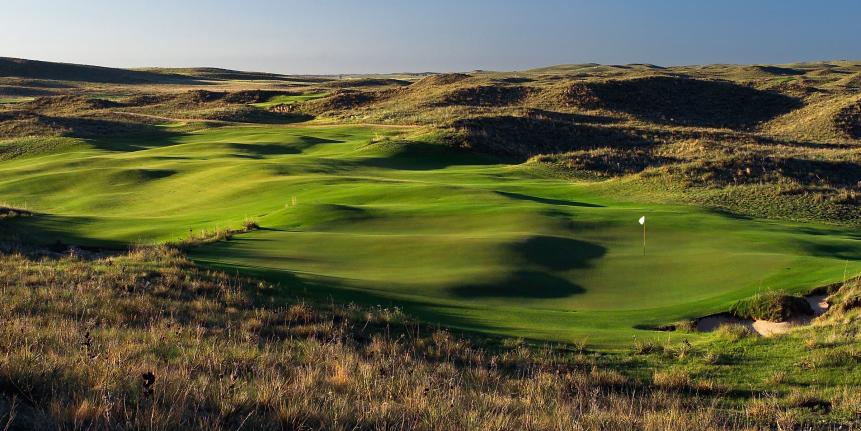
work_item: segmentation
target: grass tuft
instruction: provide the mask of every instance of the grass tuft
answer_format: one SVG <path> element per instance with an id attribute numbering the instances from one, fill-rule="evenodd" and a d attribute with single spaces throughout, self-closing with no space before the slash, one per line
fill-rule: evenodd
<path id="1" fill-rule="evenodd" d="M 714 332 L 717 337 L 729 341 L 737 341 L 752 336 L 751 331 L 745 326 L 738 324 L 723 324 L 716 330 Z"/>
<path id="2" fill-rule="evenodd" d="M 742 319 L 765 320 L 777 322 L 786 321 L 796 316 L 803 315 L 813 315 L 813 311 L 810 305 L 803 297 L 790 295 L 775 291 L 769 291 L 764 293 L 759 293 L 751 298 L 739 301 L 731 307 L 730 312 L 734 316 Z"/>

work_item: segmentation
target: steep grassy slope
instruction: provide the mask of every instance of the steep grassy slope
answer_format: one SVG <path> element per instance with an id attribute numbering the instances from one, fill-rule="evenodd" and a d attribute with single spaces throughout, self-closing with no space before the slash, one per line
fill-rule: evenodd
<path id="1" fill-rule="evenodd" d="M 622 182 L 596 183 L 563 181 L 526 165 L 512 165 L 438 145 L 432 135 L 417 135 L 414 129 L 314 126 L 240 126 L 185 132 L 162 126 L 158 134 L 92 139 L 67 147 L 14 157 L 0 164 L 0 193 L 11 205 L 24 206 L 36 214 L 5 223 L 5 232 L 26 241 L 120 247 L 136 243 L 180 241 L 201 230 L 240 226 L 246 218 L 253 218 L 262 229 L 190 251 L 196 261 L 277 281 L 289 292 L 363 303 L 395 303 L 424 319 L 463 329 L 547 340 L 575 341 L 587 338 L 596 345 L 614 349 L 629 344 L 631 336 L 657 337 L 644 328 L 724 310 L 737 300 L 769 287 L 799 292 L 842 279 L 846 270 L 861 271 L 861 240 L 853 230 L 742 219 L 687 206 L 645 203 L 608 197 L 610 188 L 626 187 Z M 648 216 L 649 239 L 645 257 L 637 217 Z"/>

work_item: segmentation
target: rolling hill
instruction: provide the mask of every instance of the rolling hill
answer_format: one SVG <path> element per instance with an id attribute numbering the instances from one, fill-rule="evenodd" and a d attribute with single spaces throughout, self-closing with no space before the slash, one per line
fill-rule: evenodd
<path id="1" fill-rule="evenodd" d="M 72 81 L 92 83 L 127 84 L 194 83 L 195 79 L 187 75 L 134 70 L 75 64 L 51 62 L 4 57 L 0 57 L 0 78 L 7 77 L 64 81 Z"/>
<path id="2" fill-rule="evenodd" d="M 859 141 L 854 137 L 855 97 L 843 78 L 861 67 L 853 63 L 826 64 L 686 67 L 571 65 L 517 72 L 482 72 L 415 76 L 313 79 L 208 68 L 136 71 L 5 60 L 6 73 L 17 79 L 65 79 L 61 94 L 11 102 L 0 111 L 0 192 L 9 207 L 22 207 L 34 214 L 4 223 L 5 235 L 19 241 L 117 249 L 135 244 L 180 243 L 202 237 L 233 238 L 188 249 L 198 263 L 279 282 L 286 291 L 367 304 L 396 304 L 427 321 L 471 331 L 569 342 L 585 338 L 607 349 L 618 349 L 632 337 L 664 337 L 653 329 L 731 309 L 736 302 L 769 290 L 801 295 L 860 271 L 861 243 L 854 229 L 859 224 Z M 646 214 L 652 234 L 644 257 L 637 218 Z M 247 218 L 262 229 L 232 235 Z"/>
<path id="3" fill-rule="evenodd" d="M 308 77 L 202 68 L 127 70 L 3 59 L 0 68 L 0 389 L 0 420 L 24 427 L 187 427 L 189 423 L 231 428 L 396 427 L 405 423 L 421 428 L 562 428 L 577 420 L 596 428 L 849 427 L 858 425 L 861 344 L 857 343 L 861 262 L 861 148 L 857 78 L 861 62 L 831 62 L 773 65 L 564 65 L 525 71 Z M 757 335 L 762 325 L 784 332 L 768 337 Z"/>

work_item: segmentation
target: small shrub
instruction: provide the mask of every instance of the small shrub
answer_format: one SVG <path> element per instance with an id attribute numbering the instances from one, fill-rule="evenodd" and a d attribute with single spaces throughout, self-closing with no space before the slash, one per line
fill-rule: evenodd
<path id="1" fill-rule="evenodd" d="M 633 344 L 633 352 L 636 354 L 647 354 L 659 352 L 663 349 L 661 346 L 651 341 L 635 340 Z"/>
<path id="2" fill-rule="evenodd" d="M 785 402 L 788 407 L 809 409 L 810 410 L 823 413 L 827 413 L 831 411 L 832 407 L 831 402 L 823 399 L 808 391 L 794 389 L 786 398 Z"/>
<path id="3" fill-rule="evenodd" d="M 856 392 L 853 391 L 848 388 L 844 388 L 843 390 L 836 393 L 830 400 L 832 408 L 836 413 L 853 418 L 861 418 L 861 399 Z"/>
<path id="4" fill-rule="evenodd" d="M 737 341 L 743 339 L 752 335 L 751 331 L 746 327 L 742 325 L 738 324 L 724 324 L 719 327 L 715 332 L 718 337 L 730 341 Z"/>
<path id="5" fill-rule="evenodd" d="M 587 352 L 588 344 L 588 339 L 584 338 L 573 343 L 573 347 L 574 351 L 581 355 Z"/>
<path id="6" fill-rule="evenodd" d="M 242 227 L 243 227 L 243 231 L 248 232 L 260 229 L 260 227 L 256 220 L 252 218 L 246 217 L 243 222 Z"/>
<path id="7" fill-rule="evenodd" d="M 525 340 L 521 338 L 507 338 L 502 341 L 502 346 L 507 349 L 514 349 L 522 347 L 525 345 Z M 438 331 L 433 337 L 437 344 L 444 344 L 451 341 L 451 334 L 447 331 Z"/>
<path id="8" fill-rule="evenodd" d="M 621 386 L 628 383 L 628 378 L 622 374 L 615 370 L 609 369 L 600 369 L 596 366 L 593 366 L 590 373 L 590 383 L 597 386 Z"/>
<path id="9" fill-rule="evenodd" d="M 685 339 L 682 343 L 669 343 L 665 344 L 662 348 L 663 354 L 668 357 L 677 359 L 682 360 L 688 357 L 694 350 L 692 345 Z"/>
<path id="10" fill-rule="evenodd" d="M 771 387 L 778 386 L 786 383 L 786 371 L 776 371 L 765 379 L 765 383 Z"/>
<path id="11" fill-rule="evenodd" d="M 779 321 L 785 321 L 793 317 L 801 314 L 812 315 L 813 311 L 808 302 L 802 297 L 783 294 L 773 291 L 758 294 L 748 299 L 740 301 L 732 306 L 730 313 L 739 318 L 746 319 L 759 319 L 778 322 Z"/>
<path id="12" fill-rule="evenodd" d="M 26 210 L 15 208 L 0 206 L 0 219 L 17 217 L 26 216 L 30 216 L 33 214 Z"/>
<path id="13" fill-rule="evenodd" d="M 308 305 L 304 303 L 297 303 L 289 306 L 286 311 L 285 315 L 285 319 L 290 322 L 301 322 L 306 323 L 314 321 L 314 313 L 312 308 Z"/>
<path id="14" fill-rule="evenodd" d="M 861 363 L 861 352 L 850 346 L 830 349 L 814 352 L 811 356 L 811 361 L 818 367 L 842 367 L 855 365 Z"/>
<path id="15" fill-rule="evenodd" d="M 696 332 L 696 321 L 689 319 L 685 319 L 674 323 L 673 326 L 676 331 L 685 332 Z"/>
<path id="16" fill-rule="evenodd" d="M 653 376 L 653 383 L 657 386 L 667 389 L 673 389 L 677 390 L 681 389 L 685 389 L 693 387 L 693 382 L 690 376 L 685 371 L 678 369 L 670 369 L 672 370 L 660 371 L 656 371 Z"/>
<path id="17" fill-rule="evenodd" d="M 834 300 L 834 304 L 830 312 L 835 313 L 846 313 L 857 308 L 861 308 L 861 279 L 857 278 L 846 282 L 833 297 L 828 299 L 830 301 Z"/>
<path id="18" fill-rule="evenodd" d="M 347 386 L 350 381 L 350 374 L 347 368 L 339 363 L 335 365 L 332 374 L 328 380 L 331 385 L 338 388 L 342 388 Z"/>
<path id="19" fill-rule="evenodd" d="M 761 397 L 755 398 L 747 402 L 744 409 L 745 416 L 755 424 L 773 424 L 777 418 L 786 412 L 786 409 L 781 406 L 778 399 L 773 396 L 768 395 Z"/>

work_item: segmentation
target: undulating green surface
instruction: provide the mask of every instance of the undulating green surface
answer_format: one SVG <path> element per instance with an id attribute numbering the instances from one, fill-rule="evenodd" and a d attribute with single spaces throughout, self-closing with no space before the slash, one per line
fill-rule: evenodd
<path id="1" fill-rule="evenodd" d="M 630 345 L 632 337 L 668 337 L 643 328 L 725 310 L 737 300 L 771 288 L 800 292 L 861 272 L 861 234 L 842 228 L 749 220 L 691 207 L 613 201 L 601 192 L 614 184 L 570 182 L 547 176 L 528 166 L 503 164 L 487 158 L 453 151 L 432 143 L 432 137 L 404 140 L 397 129 L 291 125 L 223 127 L 182 134 L 169 128 L 156 135 L 64 142 L 0 162 L 0 204 L 24 207 L 38 214 L 5 221 L 5 235 L 19 235 L 22 240 L 122 247 L 129 244 L 182 240 L 192 231 L 240 226 L 245 218 L 254 218 L 263 229 L 191 250 L 192 257 L 201 263 L 279 281 L 286 292 L 365 303 L 396 303 L 421 318 L 456 328 L 545 340 L 573 341 L 587 339 L 590 345 L 612 348 Z M 648 217 L 648 245 L 644 256 L 639 216 Z"/>

